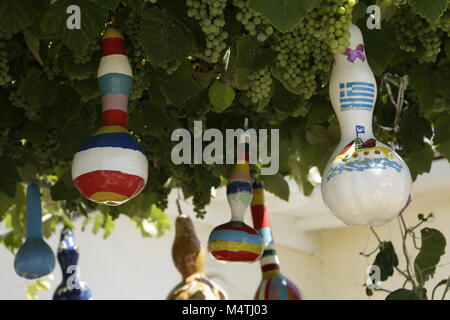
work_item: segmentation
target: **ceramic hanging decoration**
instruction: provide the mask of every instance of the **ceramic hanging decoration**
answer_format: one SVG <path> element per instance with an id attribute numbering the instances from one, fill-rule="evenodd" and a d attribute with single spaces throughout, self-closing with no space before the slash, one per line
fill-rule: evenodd
<path id="1" fill-rule="evenodd" d="M 257 183 L 253 183 L 253 197 L 251 205 L 251 209 L 254 227 L 257 231 L 263 240 L 265 247 L 263 254 L 260 260 L 262 275 L 262 280 L 255 294 L 255 300 L 301 300 L 302 296 L 297 286 L 280 272 L 279 259 L 277 255 L 272 234 L 271 226 L 268 211 L 265 202 L 263 185 Z"/>
<path id="2" fill-rule="evenodd" d="M 148 174 L 148 162 L 143 150 L 129 132 L 127 128 L 127 111 L 128 99 L 133 83 L 131 66 L 126 55 L 123 36 L 118 30 L 111 28 L 105 31 L 103 39 L 103 50 L 98 72 L 98 80 L 102 97 L 102 126 L 78 151 L 74 157 L 72 167 L 72 177 L 77 188 L 85 197 L 95 202 L 113 206 L 119 205 L 131 199 L 141 192 L 146 183 Z"/>
<path id="3" fill-rule="evenodd" d="M 79 279 L 79 273 L 77 267 L 79 256 L 78 248 L 75 242 L 73 231 L 67 228 L 62 230 L 60 238 L 60 243 L 58 248 L 57 257 L 63 274 L 62 281 L 55 291 L 53 296 L 53 300 L 88 300 L 92 299 L 92 293 L 89 285 Z"/>
<path id="4" fill-rule="evenodd" d="M 188 216 L 181 214 L 176 218 L 175 225 L 175 239 L 172 248 L 172 256 L 175 266 L 181 274 L 183 279 L 169 294 L 167 300 L 224 300 L 228 299 L 226 293 L 215 283 L 206 277 L 204 269 L 204 263 L 205 255 L 200 242 L 196 235 L 192 221 Z"/>
<path id="5" fill-rule="evenodd" d="M 248 159 L 248 152 L 238 154 L 238 162 L 234 167 L 227 186 L 227 197 L 231 210 L 232 217 L 230 222 L 221 225 L 215 228 L 210 235 L 208 243 L 208 249 L 215 259 L 226 262 L 244 262 L 251 263 L 257 261 L 260 257 L 264 248 L 262 240 L 256 231 L 248 225 L 244 223 L 244 215 L 252 200 L 252 184 L 250 174 Z"/>
<path id="6" fill-rule="evenodd" d="M 377 95 L 377 86 L 374 75 L 368 63 L 361 32 L 357 26 L 350 25 L 351 40 L 351 45 L 345 52 L 336 54 L 329 87 L 330 98 L 335 112 L 339 121 L 341 132 L 341 140 L 324 171 L 321 187 L 323 200 L 328 207 L 340 220 L 350 225 L 382 225 L 399 215 L 405 210 L 411 200 L 412 181 L 409 168 L 396 152 L 384 144 L 376 140 L 372 132 L 372 117 Z"/>
<path id="7" fill-rule="evenodd" d="M 26 239 L 24 243 L 18 251 L 15 257 L 14 264 L 15 271 L 18 275 L 27 279 L 36 279 L 50 274 L 53 270 L 55 265 L 55 257 L 51 249 L 42 237 L 42 212 L 39 187 L 34 183 L 30 183 L 27 188 L 26 203 Z"/>

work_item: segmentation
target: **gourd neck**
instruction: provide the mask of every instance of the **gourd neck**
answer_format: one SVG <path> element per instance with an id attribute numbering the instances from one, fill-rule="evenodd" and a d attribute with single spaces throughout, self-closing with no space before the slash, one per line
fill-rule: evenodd
<path id="1" fill-rule="evenodd" d="M 279 259 L 277 255 L 276 250 L 272 247 L 274 246 L 270 246 L 265 249 L 262 256 L 260 260 L 261 269 L 263 278 L 266 279 L 275 277 L 281 274 L 280 270 Z"/>
<path id="2" fill-rule="evenodd" d="M 37 185 L 33 182 L 28 185 L 27 189 L 26 202 L 26 236 L 27 240 L 36 239 L 42 239 L 42 213 L 40 197 L 39 189 Z"/>

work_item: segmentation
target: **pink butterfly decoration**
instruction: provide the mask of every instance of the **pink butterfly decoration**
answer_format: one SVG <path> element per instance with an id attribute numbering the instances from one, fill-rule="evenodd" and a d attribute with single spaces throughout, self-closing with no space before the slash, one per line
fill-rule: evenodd
<path id="1" fill-rule="evenodd" d="M 358 57 L 361 61 L 365 61 L 365 57 L 364 52 L 365 48 L 363 44 L 361 44 L 357 46 L 355 50 L 350 49 L 352 48 L 347 48 L 343 54 L 347 56 L 347 60 L 350 62 L 354 63 Z"/>

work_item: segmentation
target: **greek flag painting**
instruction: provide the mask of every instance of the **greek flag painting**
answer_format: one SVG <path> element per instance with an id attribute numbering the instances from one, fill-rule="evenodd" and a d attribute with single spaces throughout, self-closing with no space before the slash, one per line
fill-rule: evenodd
<path id="1" fill-rule="evenodd" d="M 364 134 L 365 132 L 365 127 L 361 125 L 356 125 L 356 136 L 359 137 L 359 134 Z"/>
<path id="2" fill-rule="evenodd" d="M 340 95 L 341 111 L 345 111 L 354 109 L 361 110 L 371 111 L 374 107 L 375 101 L 375 85 L 371 83 L 365 82 L 350 82 L 346 83 L 340 83 Z"/>

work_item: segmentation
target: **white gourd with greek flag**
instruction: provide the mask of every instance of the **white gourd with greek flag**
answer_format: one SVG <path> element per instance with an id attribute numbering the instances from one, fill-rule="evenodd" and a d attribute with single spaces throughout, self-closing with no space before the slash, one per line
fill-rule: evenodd
<path id="1" fill-rule="evenodd" d="M 340 124 L 341 134 L 341 140 L 324 170 L 321 186 L 322 198 L 333 214 L 345 223 L 351 225 L 382 225 L 404 212 L 411 200 L 411 193 L 412 181 L 409 170 L 406 164 L 393 149 L 376 140 L 372 132 L 372 119 L 377 97 L 377 85 L 375 77 L 368 63 L 362 33 L 356 25 L 350 25 L 349 30 L 351 35 L 349 47 L 342 53 L 336 53 L 329 88 L 330 99 Z"/>

